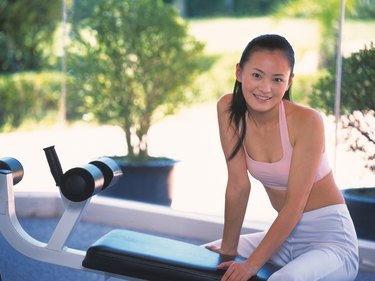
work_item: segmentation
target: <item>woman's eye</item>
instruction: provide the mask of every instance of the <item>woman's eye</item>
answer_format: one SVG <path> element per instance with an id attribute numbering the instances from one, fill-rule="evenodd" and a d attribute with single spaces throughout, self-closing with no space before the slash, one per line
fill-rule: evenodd
<path id="1" fill-rule="evenodd" d="M 283 80 L 282 78 L 281 78 L 275 78 L 274 81 L 279 83 L 284 81 Z"/>
<path id="2" fill-rule="evenodd" d="M 255 78 L 259 78 L 262 76 L 258 73 L 254 73 L 251 75 Z"/>

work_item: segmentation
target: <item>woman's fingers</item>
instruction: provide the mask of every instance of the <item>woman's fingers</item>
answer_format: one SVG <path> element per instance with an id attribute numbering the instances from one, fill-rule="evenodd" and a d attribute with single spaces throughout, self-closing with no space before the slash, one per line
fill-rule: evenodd
<path id="1" fill-rule="evenodd" d="M 220 253 L 220 248 L 212 245 L 210 246 L 206 246 L 205 248 L 210 250 L 214 252 Z"/>
<path id="2" fill-rule="evenodd" d="M 218 267 L 218 269 L 223 269 L 227 268 L 226 272 L 223 276 L 221 280 L 222 281 L 246 281 L 251 277 L 255 275 L 255 273 L 251 272 L 251 270 L 246 264 L 235 262 L 231 261 L 233 262 L 227 262 L 221 263 Z"/>
<path id="3" fill-rule="evenodd" d="M 223 262 L 217 266 L 217 269 L 220 269 L 224 270 L 229 268 L 234 262 L 235 261 L 226 261 L 228 262 Z"/>

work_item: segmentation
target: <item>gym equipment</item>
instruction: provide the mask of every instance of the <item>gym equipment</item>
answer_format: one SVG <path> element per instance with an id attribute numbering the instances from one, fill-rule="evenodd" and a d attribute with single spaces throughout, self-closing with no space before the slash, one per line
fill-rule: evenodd
<path id="1" fill-rule="evenodd" d="M 122 229 L 113 230 L 100 238 L 86 251 L 69 248 L 66 244 L 81 216 L 91 197 L 114 184 L 122 174 L 121 170 L 113 159 L 105 157 L 76 168 L 71 169 L 63 173 L 58 157 L 53 146 L 44 149 L 51 171 L 56 183 L 59 187 L 65 210 L 48 242 L 44 243 L 32 238 L 20 225 L 16 216 L 13 189 L 16 184 L 22 180 L 23 174 L 23 167 L 18 160 L 8 157 L 0 159 L 0 231 L 9 244 L 20 253 L 33 259 L 48 263 L 91 272 L 104 275 L 105 280 L 114 277 L 126 280 L 141 280 L 164 281 L 172 280 L 191 281 L 219 280 L 225 271 L 215 269 L 217 265 L 228 258 L 199 246 L 163 237 Z M 270 264 L 266 264 L 252 280 L 266 280 L 278 268 Z M 234 258 L 241 261 L 240 257 Z"/>

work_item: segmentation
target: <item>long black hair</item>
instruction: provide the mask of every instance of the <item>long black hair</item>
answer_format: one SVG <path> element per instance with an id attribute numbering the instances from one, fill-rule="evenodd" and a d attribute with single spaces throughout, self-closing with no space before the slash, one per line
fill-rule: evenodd
<path id="1" fill-rule="evenodd" d="M 243 68 L 245 64 L 253 53 L 260 50 L 269 50 L 271 51 L 278 50 L 282 51 L 288 60 L 291 68 L 291 73 L 293 73 L 294 65 L 295 64 L 294 51 L 289 42 L 282 36 L 274 34 L 266 34 L 255 38 L 248 43 L 241 56 L 239 64 L 240 68 Z M 236 80 L 235 82 L 232 101 L 229 108 L 231 122 L 233 122 L 237 130 L 240 131 L 240 136 L 238 141 L 234 147 L 228 161 L 235 157 L 242 145 L 246 134 L 246 117 L 247 107 L 242 88 L 242 83 Z M 285 93 L 283 99 L 291 100 L 291 86 Z"/>

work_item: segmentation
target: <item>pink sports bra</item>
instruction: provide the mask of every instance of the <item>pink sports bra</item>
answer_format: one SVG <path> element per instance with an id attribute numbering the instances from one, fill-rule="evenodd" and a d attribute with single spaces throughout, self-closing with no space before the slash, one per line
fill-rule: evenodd
<path id="1" fill-rule="evenodd" d="M 253 160 L 246 151 L 246 161 L 248 170 L 252 176 L 258 180 L 265 186 L 273 189 L 282 190 L 286 190 L 288 185 L 288 179 L 290 170 L 293 148 L 290 142 L 287 125 L 285 111 L 283 102 L 280 102 L 279 109 L 279 123 L 282 147 L 283 149 L 283 157 L 279 161 L 271 163 L 261 162 Z M 314 182 L 318 181 L 325 177 L 331 170 L 326 151 L 322 155 L 316 176 Z"/>

